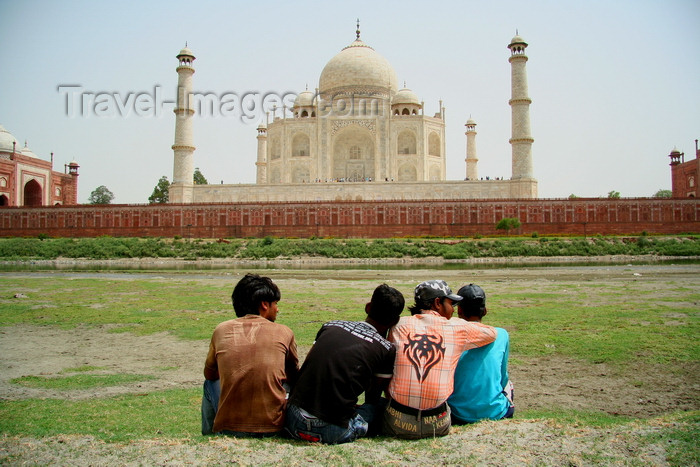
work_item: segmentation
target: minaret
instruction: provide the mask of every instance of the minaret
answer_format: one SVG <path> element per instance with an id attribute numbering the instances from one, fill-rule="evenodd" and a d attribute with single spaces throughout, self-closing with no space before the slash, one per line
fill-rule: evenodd
<path id="1" fill-rule="evenodd" d="M 684 163 L 684 154 L 676 147 L 674 147 L 668 156 L 670 158 L 671 174 L 671 187 L 672 197 L 676 198 L 681 197 L 685 197 L 685 184 L 683 170 L 678 170 L 680 165 Z"/>
<path id="2" fill-rule="evenodd" d="M 257 160 L 256 164 L 257 168 L 256 184 L 261 185 L 267 183 L 267 166 L 266 162 L 267 154 L 267 127 L 261 122 L 257 128 L 258 133 L 257 138 L 258 142 L 257 153 Z"/>
<path id="3" fill-rule="evenodd" d="M 529 108 L 532 101 L 528 96 L 526 65 L 528 58 L 525 54 L 525 50 L 528 45 L 519 35 L 515 35 L 508 46 L 511 51 L 509 61 L 511 65 L 511 81 L 512 95 L 509 101 L 512 111 L 512 136 L 509 141 L 512 146 L 512 179 L 534 179 L 531 147 L 534 140 L 531 135 L 530 125 Z"/>
<path id="4" fill-rule="evenodd" d="M 173 185 L 192 186 L 194 173 L 193 155 L 195 148 L 193 143 L 192 118 L 194 114 L 192 98 L 192 76 L 195 71 L 192 65 L 195 58 L 191 51 L 186 45 L 177 56 L 179 64 L 176 70 L 178 74 L 177 101 L 174 111 L 176 116 L 175 131 L 175 138 L 173 146 L 174 156 Z M 175 189 L 171 191 L 171 197 L 170 202 L 191 202 L 191 199 L 185 199 L 183 190 Z"/>
<path id="5" fill-rule="evenodd" d="M 467 129 L 466 134 L 467 138 L 466 155 L 466 180 L 478 180 L 478 172 L 477 165 L 478 161 L 476 147 L 476 122 L 471 118 L 469 118 L 465 125 Z"/>
<path id="6" fill-rule="evenodd" d="M 675 146 L 670 153 L 668 157 L 672 160 L 671 161 L 670 165 L 673 166 L 678 165 L 684 162 L 684 153 L 681 153 Z"/>
<path id="7" fill-rule="evenodd" d="M 70 186 L 65 187 L 64 192 L 64 204 L 71 205 L 78 205 L 78 178 L 79 174 L 78 172 L 80 167 L 76 161 L 72 160 L 67 166 L 72 182 Z M 53 152 L 52 157 L 53 159 Z"/>

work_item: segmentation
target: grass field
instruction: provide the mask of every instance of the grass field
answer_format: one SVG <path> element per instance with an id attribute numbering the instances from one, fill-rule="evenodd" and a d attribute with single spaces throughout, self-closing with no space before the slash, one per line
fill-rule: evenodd
<path id="1" fill-rule="evenodd" d="M 455 288 L 475 281 L 487 291 L 489 312 L 486 322 L 506 328 L 511 335 L 511 376 L 516 386 L 516 418 L 507 422 L 485 422 L 455 429 L 445 438 L 412 442 L 381 438 L 361 441 L 349 446 L 317 446 L 285 439 L 255 440 L 199 436 L 200 370 L 211 333 L 217 323 L 232 317 L 229 292 L 242 273 L 227 271 L 126 273 L 0 272 L 0 434 L 0 464 L 204 464 L 232 462 L 243 464 L 309 464 L 404 465 L 416 463 L 467 465 L 506 464 L 573 465 L 608 464 L 641 465 L 691 465 L 700 463 L 699 436 L 700 347 L 697 338 L 700 327 L 700 265 L 678 266 L 621 266 L 440 270 L 267 270 L 283 291 L 278 321 L 294 330 L 302 355 L 308 350 L 321 323 L 333 319 L 363 320 L 363 307 L 375 286 L 384 281 L 403 292 L 409 304 L 416 282 L 443 277 Z"/>

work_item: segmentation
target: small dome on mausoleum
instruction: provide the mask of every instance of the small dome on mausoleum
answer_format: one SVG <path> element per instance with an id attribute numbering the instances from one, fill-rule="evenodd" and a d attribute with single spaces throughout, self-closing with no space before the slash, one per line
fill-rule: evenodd
<path id="1" fill-rule="evenodd" d="M 405 87 L 396 93 L 392 99 L 392 104 L 411 104 L 420 105 L 420 101 L 417 95 L 411 90 Z"/>
<path id="2" fill-rule="evenodd" d="M 294 102 L 294 107 L 298 107 L 313 106 L 314 104 L 314 98 L 315 96 L 313 92 L 306 90 L 298 94 Z"/>
<path id="3" fill-rule="evenodd" d="M 21 151 L 21 154 L 24 156 L 35 158 L 39 158 L 38 157 L 28 146 L 27 142 L 25 140 L 25 144 Z"/>
<path id="4" fill-rule="evenodd" d="M 12 134 L 8 131 L 0 124 L 0 151 L 5 152 L 13 152 L 13 143 L 17 141 Z"/>

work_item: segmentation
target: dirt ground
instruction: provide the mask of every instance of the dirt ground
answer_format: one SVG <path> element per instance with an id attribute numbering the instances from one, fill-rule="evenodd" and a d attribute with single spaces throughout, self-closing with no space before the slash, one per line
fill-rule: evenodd
<path id="1" fill-rule="evenodd" d="M 144 393 L 173 388 L 191 388 L 201 385 L 202 365 L 209 342 L 179 340 L 166 333 L 144 336 L 110 333 L 108 329 L 82 328 L 63 330 L 51 327 L 19 326 L 0 329 L 0 400 L 15 400 L 27 398 L 58 398 L 79 399 L 109 396 L 121 393 Z M 641 418 L 654 417 L 680 410 L 699 410 L 700 364 L 696 362 L 682 369 L 660 365 L 637 365 L 622 369 L 555 356 L 518 357 L 519 363 L 510 367 L 511 378 L 516 387 L 516 410 L 568 408 Z M 452 434 L 436 443 L 446 443 L 445 458 L 435 458 L 435 451 L 441 452 L 440 445 L 434 450 L 420 450 L 407 458 L 400 440 L 388 440 L 382 444 L 385 453 L 377 452 L 379 443 L 366 441 L 355 443 L 352 460 L 375 459 L 377 464 L 405 465 L 411 463 L 482 465 L 512 464 L 585 465 L 592 463 L 587 456 L 594 452 L 613 463 L 638 462 L 665 465 L 663 449 L 633 453 L 636 438 L 651 427 L 617 429 L 567 428 L 570 432 L 562 433 L 562 428 L 545 421 L 516 420 L 504 422 L 489 422 L 454 429 Z M 340 447 L 312 447 L 294 442 L 272 444 L 262 455 L 252 448 L 254 441 L 216 438 L 205 444 L 162 440 L 144 440 L 124 445 L 105 443 L 90 437 L 72 436 L 32 439 L 3 436 L 0 440 L 0 464 L 125 465 L 164 465 L 237 463 L 241 464 L 318 463 L 318 449 L 329 450 L 321 463 L 346 464 L 347 458 L 332 458 Z M 11 379 L 26 375 L 58 375 L 62 370 L 86 365 L 101 367 L 105 373 L 133 373 L 154 375 L 154 380 L 120 386 L 68 391 L 56 391 L 23 387 L 9 383 Z M 542 274 L 554 274 L 551 278 L 582 275 L 581 268 L 570 267 L 554 270 L 532 269 L 532 278 L 541 284 Z M 689 264 L 672 270 L 696 289 L 700 284 L 700 267 Z M 598 279 L 620 274 L 620 268 L 600 268 L 586 270 Z M 668 274 L 668 267 L 644 268 L 644 274 Z M 509 280 L 526 280 L 529 272 L 508 273 Z M 488 270 L 479 274 L 497 277 L 498 270 Z"/>
<path id="2" fill-rule="evenodd" d="M 143 393 L 174 388 L 191 388 L 201 384 L 203 358 L 206 354 L 208 343 L 204 341 L 186 341 L 177 339 L 165 333 L 142 336 L 83 328 L 64 330 L 47 327 L 20 326 L 0 329 L 0 369 L 0 399 L 48 398 L 77 399 L 110 396 L 125 393 Z M 556 356 L 536 358 L 519 358 L 524 364 L 511 365 L 510 374 L 516 386 L 517 408 L 522 409 L 546 409 L 554 407 L 568 407 L 579 410 L 598 410 L 610 414 L 637 417 L 647 417 L 699 407 L 697 392 L 699 380 L 698 365 L 692 365 L 684 373 L 662 365 L 641 367 L 637 365 L 627 373 L 609 369 L 605 364 L 593 364 Z M 155 380 L 124 385 L 84 390 L 52 390 L 25 387 L 10 383 L 11 379 L 27 375 L 57 375 L 64 369 L 80 367 L 85 365 L 100 367 L 105 374 L 144 374 L 156 376 Z M 303 356 L 306 349 L 300 349 Z"/>

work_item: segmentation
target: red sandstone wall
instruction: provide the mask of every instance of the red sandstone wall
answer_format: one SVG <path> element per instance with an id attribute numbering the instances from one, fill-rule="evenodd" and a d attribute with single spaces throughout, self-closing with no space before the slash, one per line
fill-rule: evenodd
<path id="1" fill-rule="evenodd" d="M 698 197 L 698 187 L 700 172 L 700 158 L 695 159 L 671 166 L 672 190 L 672 197 L 677 198 Z M 689 183 L 692 178 L 693 187 Z"/>
<path id="2" fill-rule="evenodd" d="M 51 204 L 54 205 L 57 203 L 67 205 L 77 205 L 77 194 L 78 190 L 77 183 L 77 178 L 70 175 L 54 171 L 52 173 L 52 184 L 50 193 L 51 199 Z M 56 188 L 60 188 L 61 192 L 60 196 L 57 196 L 55 192 Z"/>
<path id="3" fill-rule="evenodd" d="M 204 237 L 209 238 L 277 236 L 282 237 L 355 237 L 378 238 L 409 236 L 463 236 L 499 234 L 494 225 L 504 217 L 517 217 L 522 223 L 519 234 L 619 234 L 700 232 L 700 201 L 696 199 L 625 199 L 526 200 L 350 202 L 178 205 L 134 205 L 38 207 L 0 207 L 0 236 L 35 236 L 42 234 L 65 237 L 120 236 Z"/>

